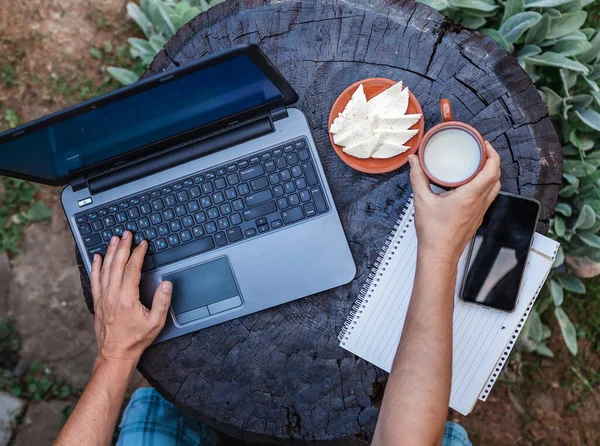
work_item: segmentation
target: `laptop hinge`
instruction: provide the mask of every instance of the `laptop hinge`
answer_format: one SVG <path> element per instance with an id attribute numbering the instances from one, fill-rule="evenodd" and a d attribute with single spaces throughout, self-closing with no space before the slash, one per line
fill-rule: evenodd
<path id="1" fill-rule="evenodd" d="M 73 191 L 78 191 L 88 187 L 87 179 L 84 177 L 80 177 L 70 182 Z"/>
<path id="2" fill-rule="evenodd" d="M 272 110 L 270 113 L 273 121 L 277 121 L 281 119 L 287 118 L 288 116 L 287 108 L 285 106 Z"/>

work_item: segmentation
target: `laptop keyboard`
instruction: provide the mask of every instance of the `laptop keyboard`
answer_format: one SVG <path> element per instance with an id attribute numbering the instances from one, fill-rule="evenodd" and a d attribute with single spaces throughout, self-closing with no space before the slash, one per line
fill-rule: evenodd
<path id="1" fill-rule="evenodd" d="M 96 254 L 104 255 L 110 238 L 114 235 L 121 236 L 126 229 L 133 233 L 135 246 L 145 239 L 149 242 L 143 270 L 147 271 L 176 261 L 277 230 L 327 212 L 328 207 L 322 186 L 305 139 L 297 139 L 277 147 L 260 152 L 249 157 L 216 167 L 111 203 L 104 207 L 77 214 L 75 218 L 90 259 Z"/>

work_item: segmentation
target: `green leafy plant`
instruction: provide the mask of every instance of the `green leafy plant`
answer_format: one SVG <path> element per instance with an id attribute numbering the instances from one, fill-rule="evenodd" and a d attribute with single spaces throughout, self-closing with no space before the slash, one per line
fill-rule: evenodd
<path id="1" fill-rule="evenodd" d="M 139 5 L 131 2 L 127 4 L 127 14 L 137 25 L 145 35 L 146 39 L 132 37 L 128 39 L 130 53 L 132 57 L 141 61 L 142 65 L 139 70 L 133 71 L 127 68 L 109 67 L 108 72 L 119 82 L 125 86 L 136 81 L 144 70 L 152 61 L 156 55 L 163 47 L 169 38 L 173 36 L 178 29 L 198 15 L 224 0 L 141 0 Z"/>
<path id="2" fill-rule="evenodd" d="M 547 107 L 563 146 L 564 163 L 563 182 L 555 214 L 550 226 L 550 235 L 561 243 L 551 278 L 547 283 L 548 295 L 541 300 L 527 322 L 518 345 L 525 351 L 534 351 L 541 355 L 553 356 L 544 342 L 550 337 L 550 329 L 541 322 L 540 314 L 552 308 L 568 350 L 577 355 L 577 330 L 562 307 L 565 294 L 586 294 L 586 286 L 579 276 L 590 277 L 600 273 L 600 145 L 597 140 L 600 126 L 600 31 L 586 23 L 589 13 L 584 9 L 596 0 L 420 0 L 445 14 L 455 21 L 488 35 L 513 54 L 532 79 Z"/>
<path id="3" fill-rule="evenodd" d="M 7 251 L 12 254 L 18 253 L 18 242 L 21 236 L 24 225 L 29 222 L 46 220 L 50 218 L 52 214 L 51 210 L 43 203 L 35 201 L 35 197 L 38 191 L 37 187 L 33 184 L 27 181 L 3 177 L 0 177 L 0 187 L 4 190 L 0 197 L 0 251 Z"/>

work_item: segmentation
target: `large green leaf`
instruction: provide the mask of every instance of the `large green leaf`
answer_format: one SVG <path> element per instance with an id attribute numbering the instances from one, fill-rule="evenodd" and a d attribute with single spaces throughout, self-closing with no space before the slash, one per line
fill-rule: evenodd
<path id="1" fill-rule="evenodd" d="M 566 217 L 570 217 L 572 214 L 572 209 L 570 205 L 566 203 L 558 203 L 556 206 L 555 211 L 565 216 Z"/>
<path id="2" fill-rule="evenodd" d="M 590 95 L 584 94 L 581 94 L 565 98 L 565 103 L 572 105 L 576 109 L 586 109 L 593 101 L 593 97 Z"/>
<path id="3" fill-rule="evenodd" d="M 565 235 L 566 231 L 566 225 L 564 219 L 557 215 L 554 219 L 554 230 L 555 234 L 559 237 L 563 237 Z"/>
<path id="4" fill-rule="evenodd" d="M 578 11 L 570 13 L 563 14 L 559 17 L 555 17 L 551 18 L 550 30 L 546 38 L 549 39 L 557 38 L 565 36 L 578 30 L 585 23 L 587 16 L 587 12 L 583 11 Z"/>
<path id="5" fill-rule="evenodd" d="M 568 69 L 574 71 L 581 72 L 586 74 L 590 71 L 585 65 L 559 54 L 552 52 L 546 52 L 536 56 L 525 57 L 525 61 L 533 65 L 547 66 L 551 66 Z"/>
<path id="6" fill-rule="evenodd" d="M 52 212 L 50 208 L 41 202 L 35 202 L 22 216 L 28 221 L 40 221 L 48 219 L 52 216 Z"/>
<path id="7" fill-rule="evenodd" d="M 537 311 L 532 311 L 527 322 L 529 325 L 529 334 L 528 332 L 530 338 L 537 342 L 541 342 L 543 334 L 542 323 L 541 319 Z"/>
<path id="8" fill-rule="evenodd" d="M 550 293 L 552 297 L 554 303 L 557 307 L 561 305 L 562 305 L 564 298 L 564 293 L 562 287 L 554 280 L 550 280 L 549 283 Z"/>
<path id="9" fill-rule="evenodd" d="M 553 264 L 553 268 L 557 268 L 561 266 L 564 262 L 565 258 L 564 251 L 562 247 L 563 246 L 560 246 L 557 252 L 554 263 Z"/>
<path id="10" fill-rule="evenodd" d="M 541 87 L 541 90 L 545 95 L 544 99 L 550 116 L 555 116 L 559 114 L 563 104 L 563 99 L 556 93 L 548 87 Z"/>
<path id="11" fill-rule="evenodd" d="M 550 31 L 550 27 L 551 19 L 549 13 L 543 13 L 542 18 L 535 26 L 528 30 L 525 36 L 525 44 L 538 44 L 543 42 Z"/>
<path id="12" fill-rule="evenodd" d="M 107 70 L 110 75 L 123 85 L 127 85 L 132 84 L 138 80 L 138 75 L 132 71 L 123 68 L 115 67 L 108 67 Z"/>
<path id="13" fill-rule="evenodd" d="M 560 69 L 559 72 L 561 80 L 563 85 L 563 89 L 566 96 L 570 96 L 570 89 L 576 85 L 578 73 L 568 70 L 564 69 Z"/>
<path id="14" fill-rule="evenodd" d="M 564 56 L 569 57 L 578 55 L 583 53 L 589 50 L 593 46 L 590 42 L 583 40 L 567 40 L 559 42 L 555 45 L 550 48 L 551 51 L 562 54 Z"/>
<path id="15" fill-rule="evenodd" d="M 596 60 L 600 57 L 600 31 L 598 31 L 590 41 L 593 47 L 584 53 L 577 56 L 577 60 L 583 63 L 590 63 Z"/>
<path id="16" fill-rule="evenodd" d="M 507 42 L 503 35 L 498 31 L 492 28 L 485 28 L 480 31 L 486 35 L 493 39 L 502 46 L 508 51 L 512 53 L 514 49 L 514 47 L 511 43 Z"/>
<path id="17" fill-rule="evenodd" d="M 575 327 L 566 314 L 560 307 L 556 307 L 554 311 L 556 317 L 558 322 L 566 345 L 571 354 L 576 355 L 578 350 L 577 342 L 576 331 Z"/>
<path id="18" fill-rule="evenodd" d="M 591 228 L 594 224 L 596 220 L 596 214 L 590 205 L 584 204 L 576 221 L 573 227 L 573 230 L 582 229 L 587 229 Z"/>
<path id="19" fill-rule="evenodd" d="M 507 0 L 504 6 L 504 11 L 502 21 L 502 23 L 506 22 L 509 18 L 515 16 L 515 15 L 524 11 L 524 0 Z"/>
<path id="20" fill-rule="evenodd" d="M 127 14 L 138 26 L 147 37 L 151 36 L 153 32 L 153 24 L 147 16 L 137 4 L 131 2 L 127 4 Z"/>
<path id="21" fill-rule="evenodd" d="M 563 163 L 563 168 L 566 173 L 572 174 L 580 178 L 591 174 L 596 171 L 597 167 L 590 163 L 584 161 L 578 160 L 566 159 Z"/>
<path id="22" fill-rule="evenodd" d="M 525 0 L 525 8 L 544 8 L 553 7 L 565 4 L 572 0 Z"/>
<path id="23" fill-rule="evenodd" d="M 573 293 L 578 294 L 585 294 L 586 290 L 584 283 L 577 277 L 573 275 L 569 274 L 561 274 L 557 276 L 559 284 L 566 290 Z"/>
<path id="24" fill-rule="evenodd" d="M 582 241 L 582 242 L 591 247 L 599 249 L 600 247 L 600 238 L 598 235 L 588 232 L 580 232 L 576 234 Z"/>
<path id="25" fill-rule="evenodd" d="M 588 109 L 586 110 L 576 110 L 575 112 L 581 121 L 589 127 L 597 131 L 600 131 L 600 114 L 592 109 Z"/>
<path id="26" fill-rule="evenodd" d="M 535 56 L 536 55 L 541 54 L 542 51 L 541 48 L 535 45 L 526 45 L 517 52 L 517 57 Z"/>
<path id="27" fill-rule="evenodd" d="M 594 99 L 596 102 L 599 107 L 600 105 L 600 92 L 596 91 L 592 91 L 591 94 Z"/>
<path id="28" fill-rule="evenodd" d="M 542 17 L 538 12 L 521 12 L 511 17 L 499 27 L 499 31 L 508 43 L 514 43 L 521 37 L 523 33 L 538 23 Z"/>
<path id="29" fill-rule="evenodd" d="M 494 5 L 481 0 L 449 0 L 450 5 L 456 8 L 460 8 L 478 10 L 488 12 L 496 10 L 498 7 L 498 5 Z"/>

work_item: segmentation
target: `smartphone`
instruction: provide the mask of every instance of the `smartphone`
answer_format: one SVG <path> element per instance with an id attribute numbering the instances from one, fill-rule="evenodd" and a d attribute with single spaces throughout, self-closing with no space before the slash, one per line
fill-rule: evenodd
<path id="1" fill-rule="evenodd" d="M 540 212 L 540 203 L 533 199 L 501 192 L 491 205 L 485 215 L 482 223 L 471 243 L 467 263 L 468 267 L 462 283 L 460 297 L 463 301 L 507 312 L 513 311 L 516 306 L 523 275 Z"/>

